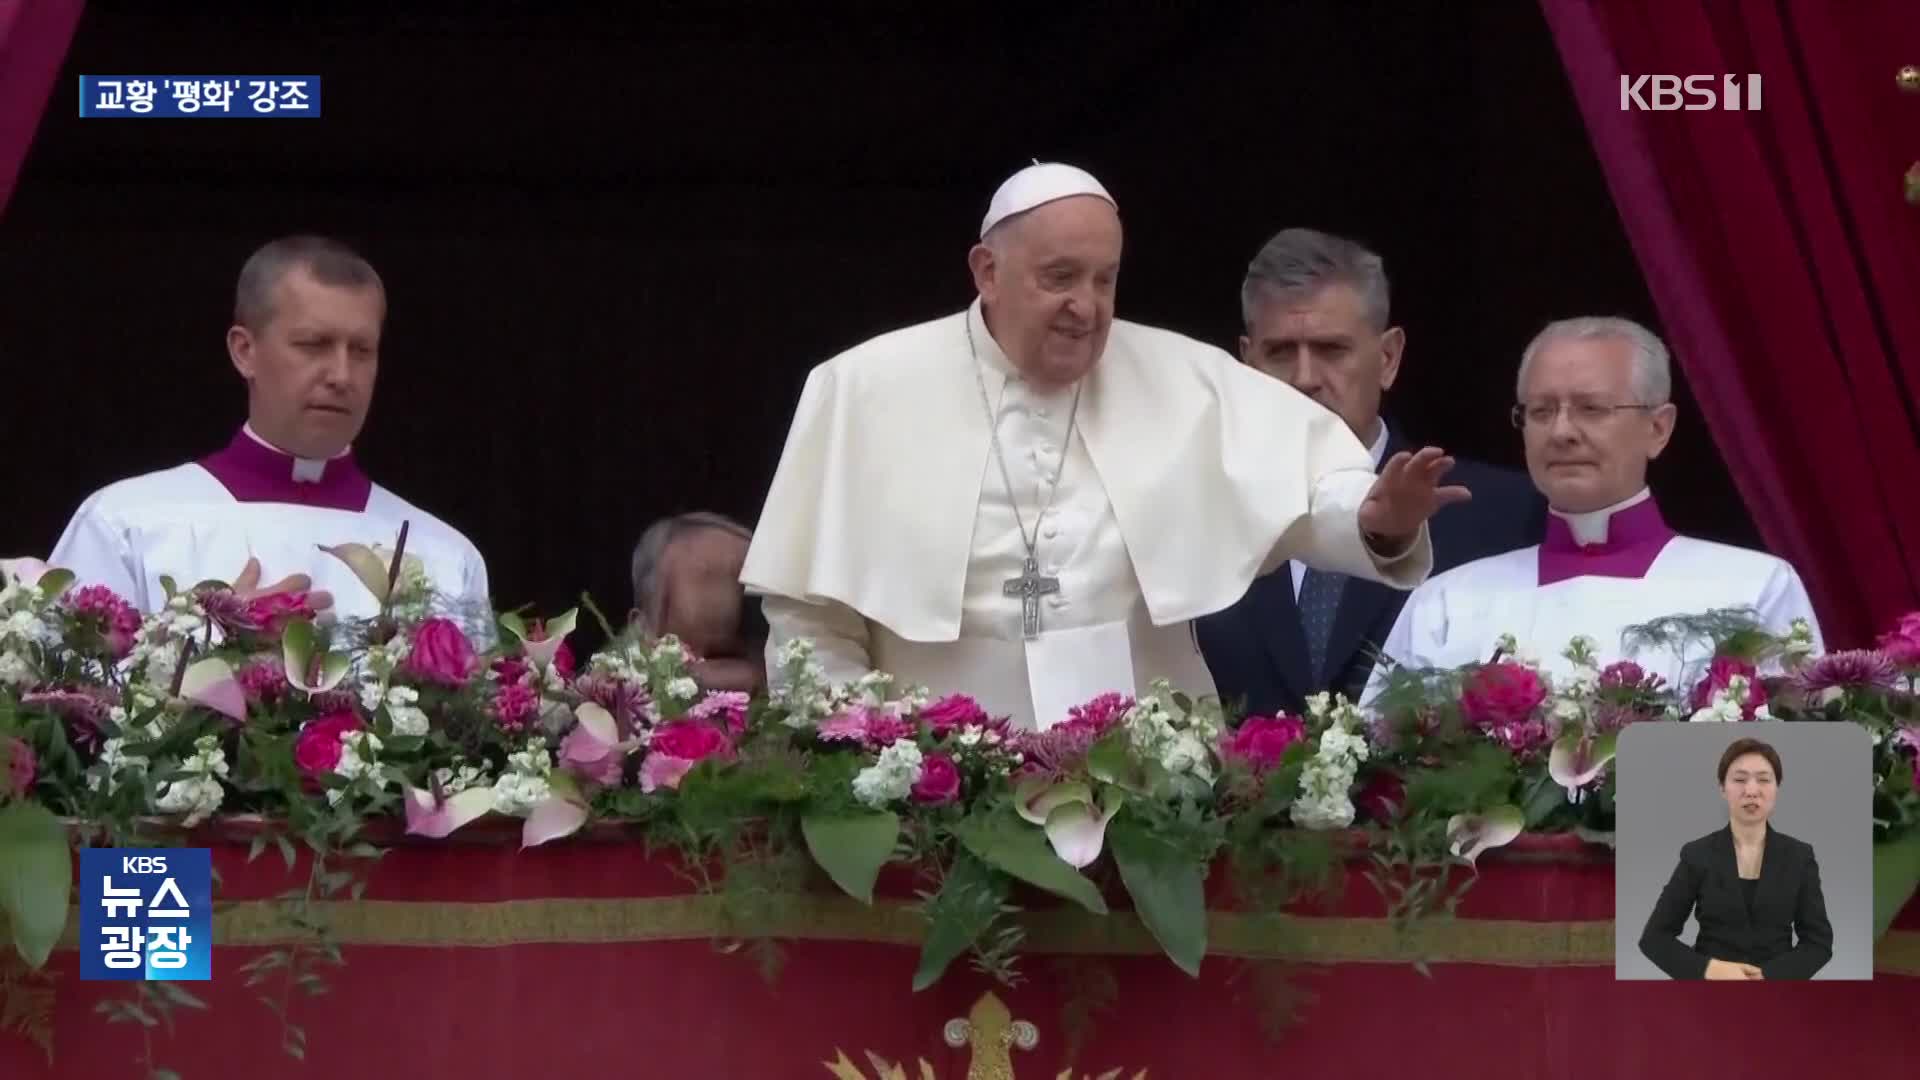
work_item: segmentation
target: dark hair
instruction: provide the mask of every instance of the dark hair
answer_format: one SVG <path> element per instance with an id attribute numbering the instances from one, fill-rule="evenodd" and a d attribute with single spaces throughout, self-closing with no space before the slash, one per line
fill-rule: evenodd
<path id="1" fill-rule="evenodd" d="M 384 292 L 383 284 L 377 273 L 365 259 L 341 242 L 325 237 L 301 235 L 281 238 L 270 242 L 254 252 L 243 266 L 236 288 L 234 318 L 236 323 L 257 332 L 272 320 L 273 313 L 273 291 L 287 273 L 297 268 L 303 269 L 322 285 L 353 288 L 372 287 Z"/>
<path id="2" fill-rule="evenodd" d="M 1727 774 L 1733 762 L 1742 756 L 1753 754 L 1761 756 L 1771 765 L 1776 783 L 1783 783 L 1783 767 L 1779 754 L 1771 745 L 1758 739 L 1750 738 L 1740 738 L 1729 745 L 1720 759 L 1718 770 L 1719 782 L 1724 785 Z"/>

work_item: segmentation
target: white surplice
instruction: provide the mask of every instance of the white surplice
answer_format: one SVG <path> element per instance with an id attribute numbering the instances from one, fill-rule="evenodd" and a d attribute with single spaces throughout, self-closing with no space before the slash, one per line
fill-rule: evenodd
<path id="1" fill-rule="evenodd" d="M 1220 351 L 1172 333 L 1115 321 L 1103 359 L 1085 382 L 1072 440 L 1067 439 L 1075 389 L 1042 392 L 1019 376 L 984 326 L 977 301 L 967 312 L 878 338 L 814 369 L 741 578 L 751 591 L 765 596 L 771 672 L 785 641 L 810 638 L 830 680 L 844 682 L 876 669 L 939 693 L 964 692 L 1022 726 L 1047 726 L 1064 718 L 1061 705 L 1107 690 L 1140 694 L 1157 677 L 1198 696 L 1215 692 L 1190 621 L 1237 601 L 1252 578 L 1290 559 L 1408 588 L 1431 571 L 1431 547 L 1425 532 L 1398 558 L 1376 557 L 1363 542 L 1355 512 L 1376 479 L 1370 454 L 1334 414 Z M 1031 671 L 1020 600 L 1004 592 L 1028 556 L 990 436 L 980 381 L 993 408 L 1021 519 L 1036 542 L 1040 573 L 1058 579 L 1058 590 L 1040 601 L 1040 627 L 1051 672 Z M 968 353 L 967 321 L 978 355 Z"/>
<path id="2" fill-rule="evenodd" d="M 1631 648 L 1622 636 L 1625 629 L 1671 616 L 1696 615 L 1719 609 L 1750 608 L 1769 632 L 1785 635 L 1796 619 L 1804 619 L 1812 629 L 1816 651 L 1824 649 L 1818 622 L 1800 577 L 1790 564 L 1768 553 L 1682 536 L 1673 536 L 1641 577 L 1582 576 L 1540 585 L 1540 549 L 1537 545 L 1475 561 L 1434 576 L 1411 594 L 1382 648 L 1383 657 L 1362 697 L 1369 704 L 1384 686 L 1389 658 L 1411 668 L 1454 668 L 1490 659 L 1502 635 L 1511 634 L 1520 650 L 1557 678 L 1569 675 L 1573 666 L 1560 655 L 1577 635 L 1594 639 L 1601 664 L 1630 659 L 1675 687 L 1691 687 L 1710 658 L 1699 643 L 1680 653 L 1661 647 Z M 1604 541 L 1608 514 L 1646 500 L 1645 491 L 1615 507 L 1576 516 L 1554 512 L 1583 544 Z"/>
<path id="3" fill-rule="evenodd" d="M 241 502 L 203 465 L 191 463 L 115 482 L 91 495 L 73 516 L 48 563 L 74 572 L 80 584 L 105 584 L 145 613 L 164 605 L 163 574 L 182 590 L 209 578 L 231 582 L 251 557 L 260 560 L 263 585 L 297 572 L 311 576 L 314 589 L 332 593 L 337 618 L 370 618 L 378 613 L 378 601 L 344 563 L 318 548 L 352 542 L 394 548 L 403 521 L 409 523 L 406 553 L 420 559 L 446 613 L 455 616 L 480 640 L 492 636 L 486 564 L 476 547 L 455 528 L 375 483 L 362 512 L 265 501 Z"/>

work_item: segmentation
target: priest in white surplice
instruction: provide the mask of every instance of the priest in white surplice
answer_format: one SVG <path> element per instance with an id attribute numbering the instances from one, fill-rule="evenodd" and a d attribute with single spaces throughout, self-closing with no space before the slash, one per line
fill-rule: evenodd
<path id="1" fill-rule="evenodd" d="M 204 580 L 275 577 L 331 596 L 335 616 L 361 619 L 378 613 L 378 601 L 346 565 L 318 548 L 350 542 L 394 548 L 403 522 L 409 524 L 406 553 L 419 558 L 445 608 L 482 636 L 491 632 L 486 567 L 477 549 L 457 530 L 371 481 L 350 452 L 372 402 L 385 304 L 384 287 L 371 265 L 341 244 L 323 238 L 291 237 L 269 243 L 247 260 L 236 288 L 235 323 L 226 334 L 229 357 L 248 387 L 248 420 L 226 447 L 198 461 L 112 483 L 84 500 L 48 561 L 75 574 L 81 583 L 107 585 L 145 612 L 164 605 L 163 574 L 183 589 Z"/>
<path id="2" fill-rule="evenodd" d="M 1551 671 L 1566 675 L 1571 665 L 1559 655 L 1576 635 L 1595 640 L 1602 663 L 1629 658 L 1681 689 L 1705 657 L 1698 647 L 1683 655 L 1655 647 L 1633 652 L 1622 631 L 1657 619 L 1747 607 L 1774 633 L 1787 634 L 1795 618 L 1808 621 L 1816 650 L 1823 647 L 1811 603 L 1795 569 L 1770 554 L 1677 535 L 1667 526 L 1646 483 L 1647 464 L 1665 449 L 1675 422 L 1668 351 L 1656 335 L 1628 319 L 1576 318 L 1550 324 L 1527 348 L 1520 365 L 1513 419 L 1523 436 L 1530 475 L 1551 506 L 1544 543 L 1482 559 L 1435 576 L 1412 593 L 1387 640 L 1364 701 L 1381 692 L 1393 661 L 1411 668 L 1452 668 L 1490 659 L 1504 633 Z"/>
<path id="3" fill-rule="evenodd" d="M 1464 489 L 1436 484 L 1451 462 L 1436 448 L 1398 457 L 1376 478 L 1370 454 L 1335 414 L 1218 350 L 1174 333 L 1112 319 L 1122 235 L 1115 202 L 1092 176 L 1066 165 L 1035 165 L 1014 175 L 994 196 L 969 260 L 979 298 L 967 311 L 877 337 L 816 367 L 808 378 L 741 579 L 766 600 L 771 674 L 785 642 L 807 637 L 836 683 L 876 669 L 939 693 L 965 692 L 1022 726 L 1051 726 L 1071 707 L 1105 691 L 1139 692 L 1161 676 L 1196 696 L 1214 692 L 1189 621 L 1233 604 L 1255 576 L 1291 559 L 1409 588 L 1431 571 L 1425 521 L 1440 505 L 1469 497 Z"/>

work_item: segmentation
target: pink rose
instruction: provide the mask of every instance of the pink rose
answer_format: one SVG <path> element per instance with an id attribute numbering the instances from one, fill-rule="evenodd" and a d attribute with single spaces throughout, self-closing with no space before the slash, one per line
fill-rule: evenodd
<path id="1" fill-rule="evenodd" d="M 935 737 L 941 737 L 954 730 L 971 725 L 986 725 L 988 718 L 986 712 L 973 697 L 956 694 L 940 699 L 921 711 L 920 716 Z"/>
<path id="2" fill-rule="evenodd" d="M 352 712 L 338 712 L 309 721 L 300 731 L 295 742 L 294 755 L 297 766 L 309 777 L 315 778 L 331 772 L 337 767 L 342 754 L 341 738 L 343 734 L 364 728 L 362 722 Z"/>
<path id="3" fill-rule="evenodd" d="M 649 744 L 649 752 L 696 762 L 712 756 L 723 756 L 731 752 L 731 742 L 720 728 L 708 723 L 683 720 L 665 724 L 655 730 Z"/>
<path id="4" fill-rule="evenodd" d="M 0 795 L 9 798 L 23 798 L 28 794 L 35 778 L 36 758 L 30 745 L 21 739 L 9 736 L 0 738 Z"/>
<path id="5" fill-rule="evenodd" d="M 291 688 L 286 677 L 284 663 L 277 660 L 269 659 L 250 664 L 239 672 L 237 680 L 248 703 L 269 706 L 277 703 Z"/>
<path id="6" fill-rule="evenodd" d="M 1300 719 L 1284 714 L 1272 717 L 1248 716 L 1240 726 L 1221 742 L 1222 755 L 1246 762 L 1257 771 L 1265 771 L 1277 767 L 1288 747 L 1306 737 L 1305 724 Z"/>
<path id="7" fill-rule="evenodd" d="M 934 753 L 924 756 L 921 777 L 913 786 L 910 793 L 913 801 L 925 805 L 942 805 L 953 801 L 958 798 L 961 788 L 960 771 L 950 756 L 942 753 Z"/>
<path id="8" fill-rule="evenodd" d="M 477 659 L 473 645 L 457 624 L 446 618 L 436 617 L 424 621 L 416 631 L 414 641 L 403 666 L 405 672 L 422 680 L 452 687 L 462 686 L 475 670 Z"/>
<path id="9" fill-rule="evenodd" d="M 1694 688 L 1690 697 L 1690 707 L 1696 711 L 1708 707 L 1716 694 L 1728 687 L 1735 676 L 1744 677 L 1748 682 L 1748 693 L 1743 708 L 1743 720 L 1752 720 L 1758 707 L 1767 703 L 1768 697 L 1766 686 L 1758 677 L 1756 667 L 1746 660 L 1735 657 L 1720 656 L 1713 659 L 1707 675 Z"/>
<path id="10" fill-rule="evenodd" d="M 311 619 L 317 614 L 311 606 L 306 592 L 268 594 L 257 597 L 248 602 L 245 617 L 247 622 L 257 627 L 264 633 L 277 636 L 283 632 L 288 622 L 298 619 Z"/>
<path id="11" fill-rule="evenodd" d="M 1920 669 L 1920 611 L 1904 615 L 1894 630 L 1877 638 L 1877 647 L 1897 666 L 1907 670 Z"/>
<path id="12" fill-rule="evenodd" d="M 1467 721 L 1481 727 L 1493 727 L 1519 723 L 1528 719 L 1546 699 L 1547 689 L 1538 673 L 1520 663 L 1500 662 L 1481 667 L 1468 677 L 1462 691 L 1460 704 Z"/>

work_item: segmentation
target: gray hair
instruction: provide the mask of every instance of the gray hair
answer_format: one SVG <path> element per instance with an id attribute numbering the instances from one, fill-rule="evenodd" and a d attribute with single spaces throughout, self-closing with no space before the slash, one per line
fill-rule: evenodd
<path id="1" fill-rule="evenodd" d="M 1257 305 L 1266 298 L 1303 299 L 1332 284 L 1347 284 L 1359 294 L 1367 320 L 1381 332 L 1389 327 L 1390 289 L 1382 257 L 1353 241 L 1309 228 L 1289 228 L 1271 237 L 1249 264 L 1240 294 L 1244 325 L 1251 327 Z"/>
<path id="2" fill-rule="evenodd" d="M 715 512 L 697 511 L 678 515 L 656 521 L 643 532 L 632 553 L 630 566 L 634 609 L 645 619 L 659 595 L 661 565 L 668 549 L 675 540 L 701 529 L 718 529 L 751 541 L 752 531 L 732 518 Z"/>
<path id="3" fill-rule="evenodd" d="M 280 282 L 293 268 L 303 269 L 321 284 L 349 288 L 372 287 L 384 293 L 383 283 L 371 264 L 345 244 L 329 238 L 299 234 L 271 241 L 254 252 L 242 267 L 236 287 L 234 317 L 235 323 L 256 331 L 267 325 L 273 316 L 273 292 Z"/>
<path id="4" fill-rule="evenodd" d="M 1551 342 L 1566 340 L 1619 340 L 1631 345 L 1633 358 L 1632 386 L 1639 405 L 1658 406 L 1668 404 L 1671 394 L 1670 353 L 1660 338 L 1644 326 L 1623 317 L 1586 316 L 1554 321 L 1539 332 L 1524 351 L 1516 380 L 1516 400 L 1523 394 L 1527 375 L 1535 358 Z"/>

